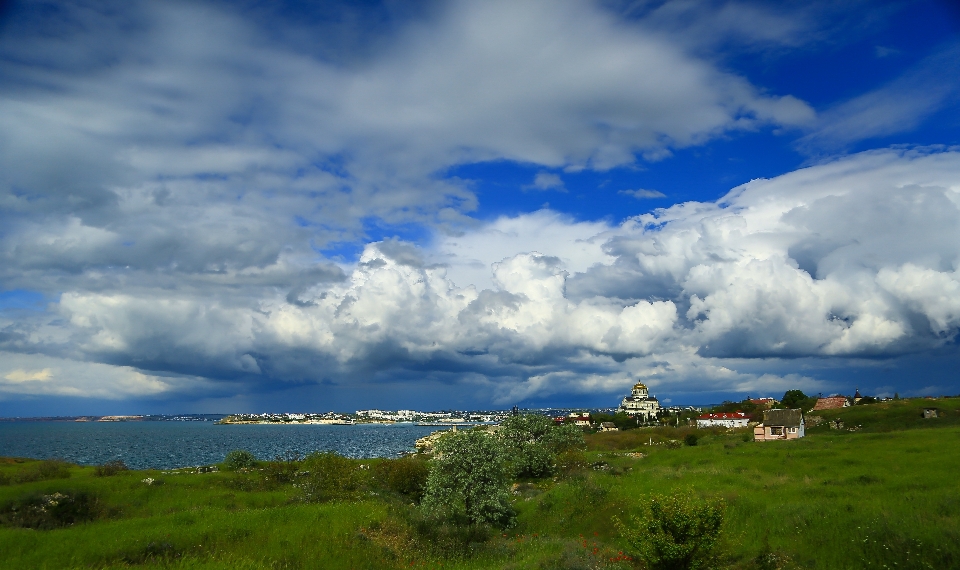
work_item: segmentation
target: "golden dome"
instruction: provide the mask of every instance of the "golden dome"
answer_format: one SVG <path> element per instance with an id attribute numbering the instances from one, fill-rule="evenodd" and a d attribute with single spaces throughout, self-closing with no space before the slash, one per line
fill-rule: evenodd
<path id="1" fill-rule="evenodd" d="M 638 389 L 647 390 L 647 387 L 642 382 L 638 382 L 638 383 L 634 385 L 634 390 Z"/>

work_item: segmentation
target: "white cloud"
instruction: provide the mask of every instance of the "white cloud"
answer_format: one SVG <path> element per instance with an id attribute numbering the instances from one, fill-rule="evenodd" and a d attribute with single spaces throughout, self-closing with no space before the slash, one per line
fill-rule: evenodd
<path id="1" fill-rule="evenodd" d="M 811 125 L 812 131 L 799 141 L 799 146 L 807 152 L 813 153 L 842 148 L 849 144 L 866 139 L 911 131 L 934 113 L 957 103 L 960 97 L 960 44 L 954 42 L 922 60 L 898 78 L 874 90 L 837 105 L 821 114 L 817 121 Z"/>
<path id="2" fill-rule="evenodd" d="M 562 179 L 556 174 L 545 172 L 538 172 L 535 177 L 533 183 L 525 188 L 531 188 L 539 190 L 566 190 Z"/>
<path id="3" fill-rule="evenodd" d="M 660 191 L 648 189 L 637 189 L 633 190 L 620 190 L 618 193 L 632 196 L 638 199 L 643 199 L 664 198 L 667 196 Z"/>
<path id="4" fill-rule="evenodd" d="M 209 387 L 209 383 L 201 378 L 148 374 L 131 367 L 85 362 L 40 355 L 22 354 L 0 351 L 0 400 L 21 396 L 68 396 L 82 398 L 123 399 L 139 397 L 151 397 L 169 393 L 204 390 Z"/>
<path id="5" fill-rule="evenodd" d="M 4 376 L 4 379 L 14 383 L 31 382 L 41 382 L 49 380 L 52 376 L 50 368 L 45 368 L 41 370 L 28 371 L 21 369 L 14 370 Z"/>

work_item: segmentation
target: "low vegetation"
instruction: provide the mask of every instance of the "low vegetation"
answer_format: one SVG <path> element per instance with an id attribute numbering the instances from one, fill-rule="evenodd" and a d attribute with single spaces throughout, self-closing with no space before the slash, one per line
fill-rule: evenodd
<path id="1" fill-rule="evenodd" d="M 960 568 L 960 502 L 955 479 L 960 467 L 960 398 L 884 402 L 811 414 L 824 419 L 799 441 L 749 442 L 749 431 L 658 427 L 586 435 L 584 445 L 538 420 L 522 419 L 493 446 L 490 436 L 467 430 L 437 444 L 438 457 L 413 456 L 396 459 L 354 460 L 327 453 L 264 460 L 231 453 L 221 465 L 165 471 L 124 469 L 118 464 L 84 467 L 61 462 L 0 458 L 0 568 L 228 568 L 232 569 L 369 568 L 541 569 L 716 568 L 741 569 Z M 526 464 L 516 454 L 517 448 L 548 458 Z M 488 485 L 483 498 L 469 498 L 478 481 Z M 923 419 L 923 408 L 938 408 L 938 418 Z"/>

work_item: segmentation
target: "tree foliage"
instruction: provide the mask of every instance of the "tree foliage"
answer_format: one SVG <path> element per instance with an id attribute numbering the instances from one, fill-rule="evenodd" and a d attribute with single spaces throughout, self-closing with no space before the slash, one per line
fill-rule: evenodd
<path id="1" fill-rule="evenodd" d="M 494 438 L 478 429 L 448 433 L 438 440 L 435 447 L 435 455 L 427 478 L 421 508 L 430 516 L 455 522 L 477 525 L 488 524 L 504 527 L 512 524 L 514 514 L 508 499 L 507 485 L 508 481 L 502 448 Z"/>
<path id="2" fill-rule="evenodd" d="M 628 525 L 615 518 L 615 524 L 621 534 L 638 553 L 650 568 L 658 570 L 699 570 L 713 566 L 718 555 L 725 505 L 723 501 L 701 502 L 687 494 L 677 493 L 668 496 L 654 495 L 644 509 L 642 516 L 631 518 L 632 525 Z"/>
<path id="3" fill-rule="evenodd" d="M 817 398 L 815 397 L 808 396 L 800 390 L 788 390 L 784 395 L 780 403 L 780 407 L 788 409 L 794 409 L 798 408 L 806 410 L 810 409 L 816 404 Z"/>
<path id="4" fill-rule="evenodd" d="M 557 455 L 566 451 L 582 448 L 584 444 L 582 429 L 572 424 L 555 425 L 552 419 L 544 416 L 532 414 L 524 414 L 510 417 L 502 423 L 497 435 L 503 447 L 505 457 L 510 476 L 522 478 L 535 478 L 549 476 L 555 470 L 555 460 Z"/>
<path id="5" fill-rule="evenodd" d="M 623 431 L 637 428 L 639 424 L 636 417 L 630 415 L 624 412 L 618 412 L 614 414 L 606 413 L 596 413 L 592 414 L 591 418 L 595 423 L 609 422 L 613 423 L 619 430 Z"/>

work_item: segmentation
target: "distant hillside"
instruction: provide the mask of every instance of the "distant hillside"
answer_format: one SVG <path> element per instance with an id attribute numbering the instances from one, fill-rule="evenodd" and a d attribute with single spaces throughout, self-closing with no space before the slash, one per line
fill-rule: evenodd
<path id="1" fill-rule="evenodd" d="M 950 425 L 960 425 L 960 398 L 954 397 L 932 399 L 922 398 L 903 399 L 837 409 L 816 411 L 807 413 L 807 432 L 819 433 L 831 431 L 830 422 L 837 420 L 843 422 L 843 430 L 833 429 L 833 431 L 849 431 L 853 428 L 868 432 L 882 432 L 939 427 Z M 939 417 L 926 419 L 922 411 L 926 408 L 937 408 Z M 822 422 L 816 426 L 812 425 L 817 417 L 824 418 Z"/>

